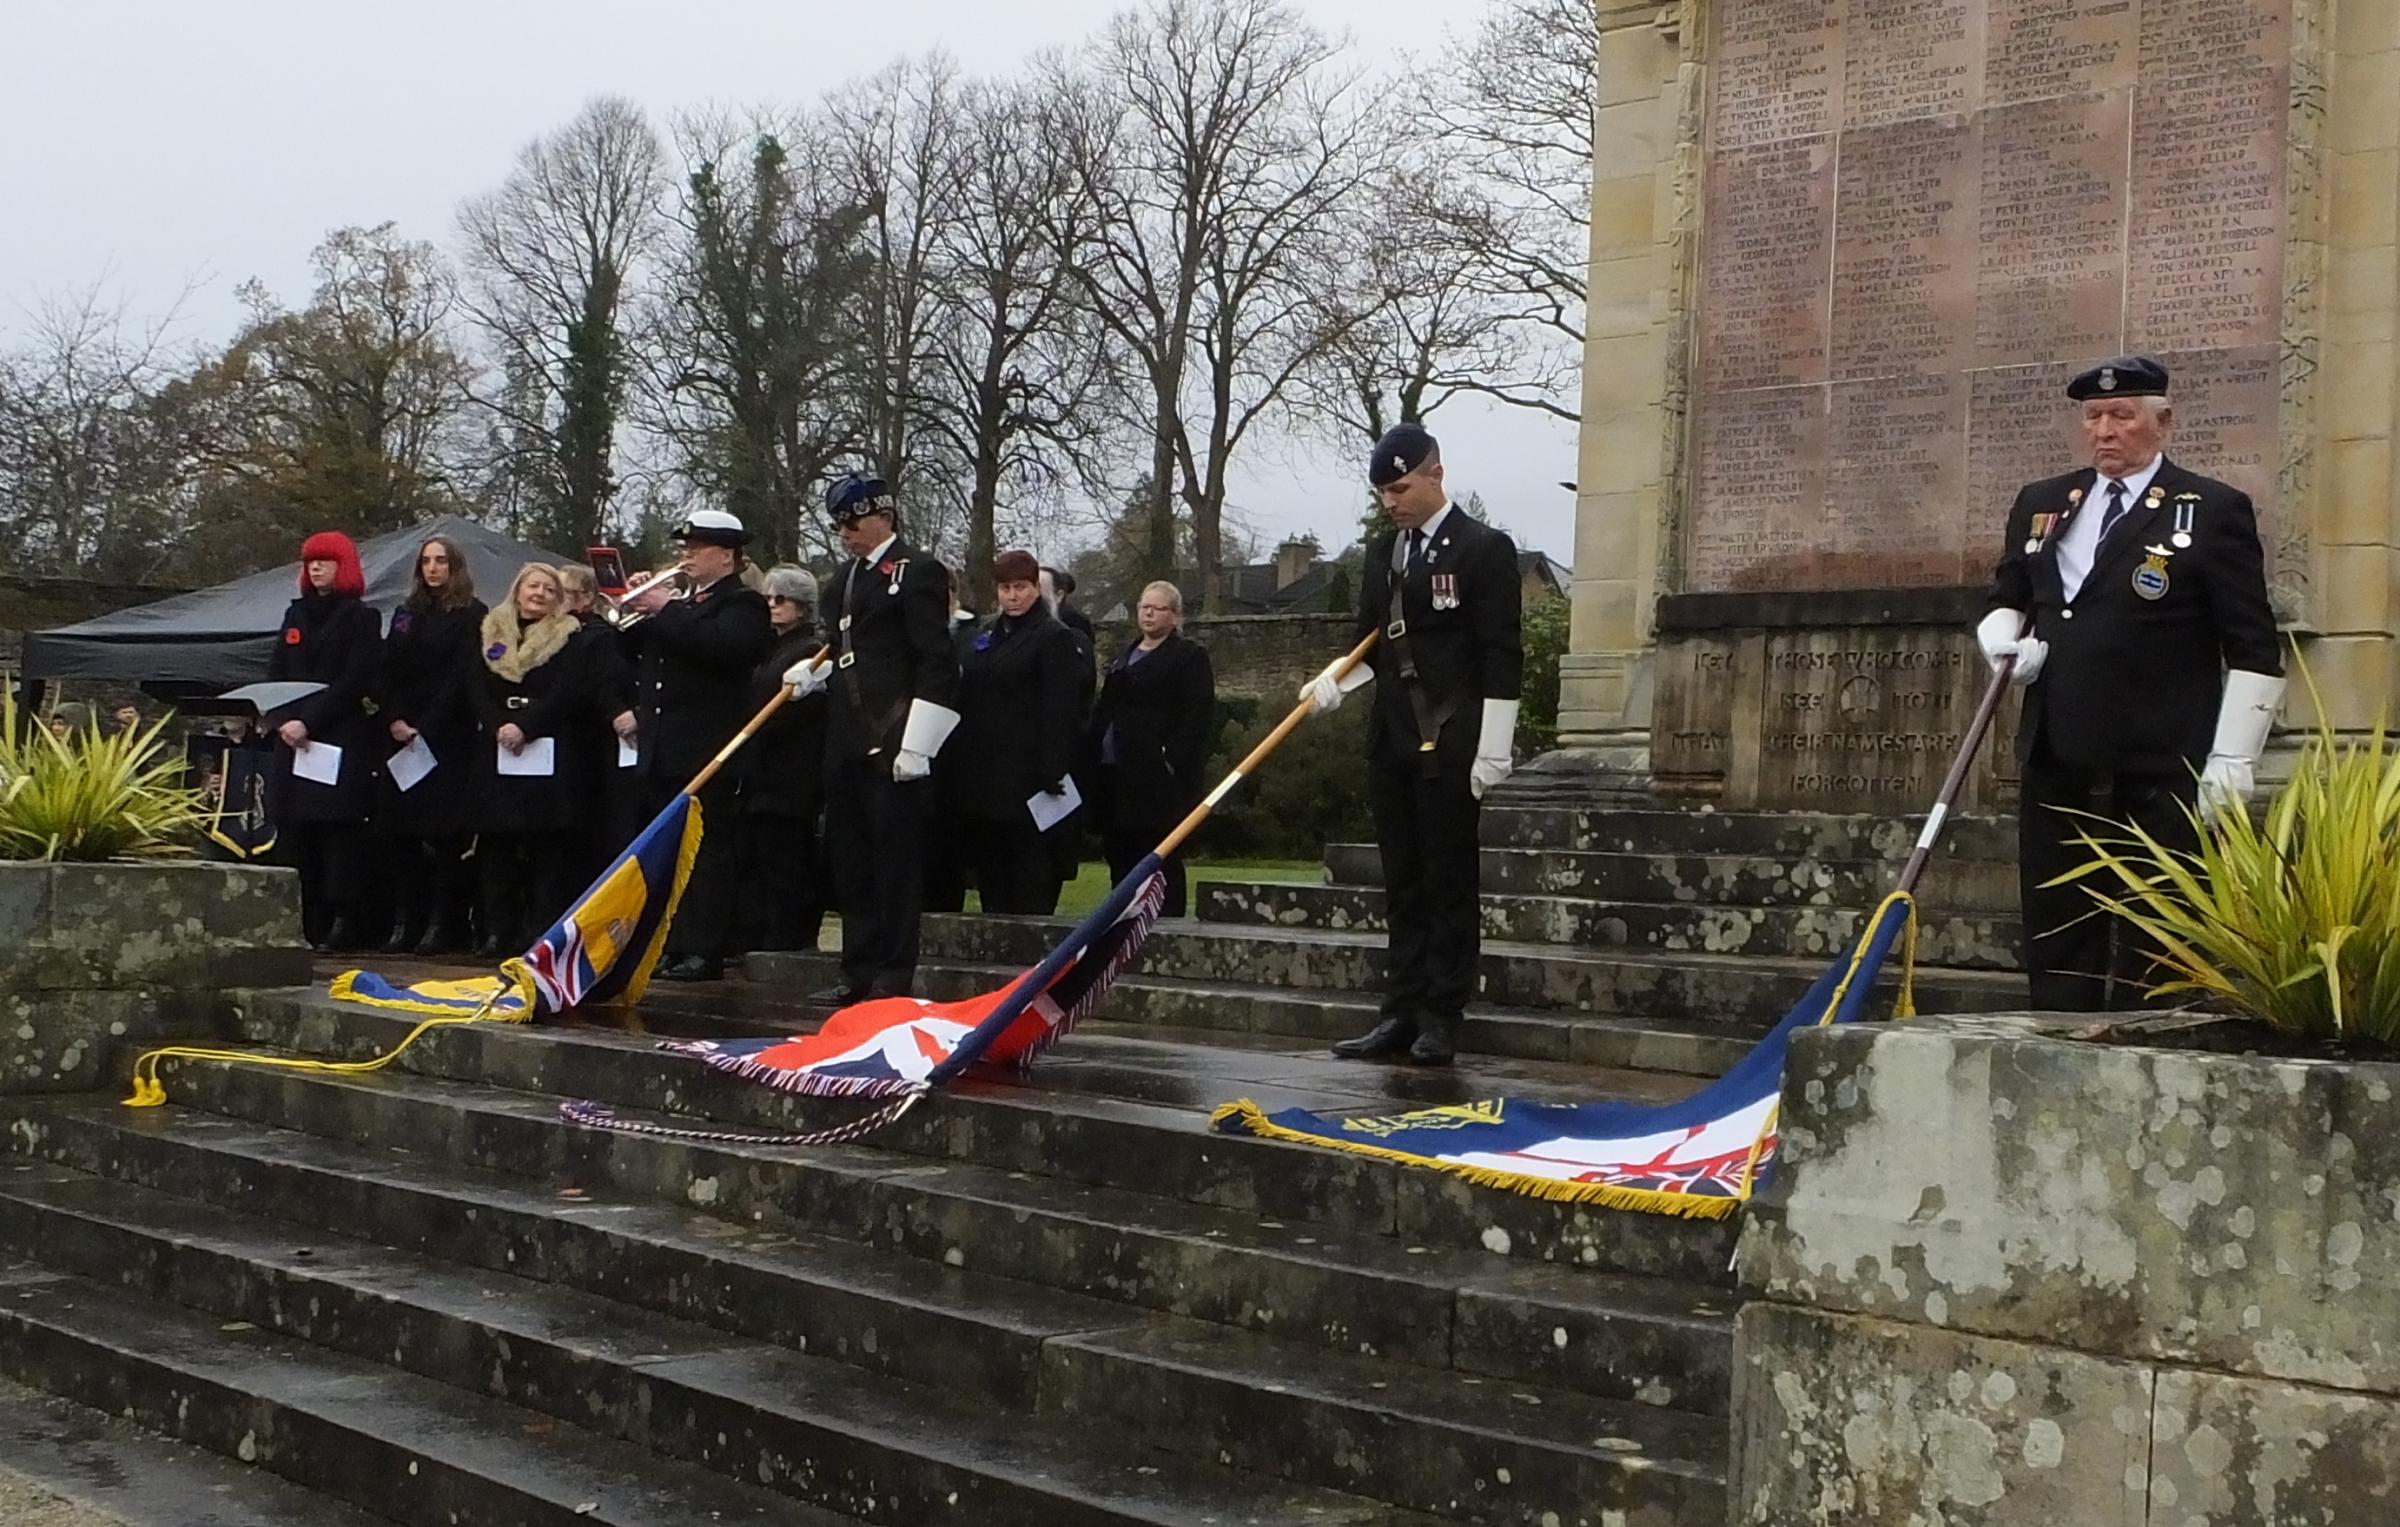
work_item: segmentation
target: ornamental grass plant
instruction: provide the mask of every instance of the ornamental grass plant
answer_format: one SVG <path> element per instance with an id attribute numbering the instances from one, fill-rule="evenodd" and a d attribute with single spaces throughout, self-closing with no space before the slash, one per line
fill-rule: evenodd
<path id="1" fill-rule="evenodd" d="M 2150 935 L 2165 954 L 2154 992 L 2245 1015 L 2293 1037 L 2335 1044 L 2400 1044 L 2400 757 L 2380 723 L 2369 735 L 2341 738 L 2321 720 L 2293 774 L 2258 817 L 2234 810 L 2201 825 L 2197 853 L 2172 851 L 2139 827 L 2095 821 L 2080 834 L 2093 859 L 2058 882 L 2086 881 L 2101 907 Z"/>
<path id="2" fill-rule="evenodd" d="M 60 736 L 36 719 L 22 719 L 14 697 L 0 692 L 0 860 L 95 862 L 113 860 L 156 860 L 189 855 L 207 816 L 201 791 L 183 786 L 184 762 L 163 740 L 164 719 L 135 731 L 105 733 L 93 722 Z"/>

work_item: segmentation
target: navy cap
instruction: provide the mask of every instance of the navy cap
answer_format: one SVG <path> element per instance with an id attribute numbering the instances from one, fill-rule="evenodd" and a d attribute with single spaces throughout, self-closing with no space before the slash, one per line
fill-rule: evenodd
<path id="1" fill-rule="evenodd" d="M 2068 398 L 2078 401 L 2109 397 L 2164 397 L 2168 394 L 2169 374 L 2163 363 L 2142 354 L 2115 358 L 2080 374 L 2071 380 L 2067 388 Z"/>
<path id="2" fill-rule="evenodd" d="M 825 499 L 826 514 L 837 524 L 875 513 L 896 513 L 896 502 L 886 484 L 880 478 L 850 474 L 835 482 L 827 491 Z"/>
<path id="3" fill-rule="evenodd" d="M 1369 483 L 1378 488 L 1390 485 L 1423 465 L 1437 454 L 1438 442 L 1420 424 L 1409 422 L 1395 426 L 1384 434 L 1373 449 L 1368 468 Z"/>

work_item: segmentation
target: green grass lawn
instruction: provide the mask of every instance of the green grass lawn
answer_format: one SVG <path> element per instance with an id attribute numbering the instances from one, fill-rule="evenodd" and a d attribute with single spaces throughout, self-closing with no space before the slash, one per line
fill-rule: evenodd
<path id="1" fill-rule="evenodd" d="M 1246 880 L 1315 883 L 1321 880 L 1325 869 L 1319 860 L 1217 859 L 1193 861 L 1187 865 L 1187 878 L 1196 897 L 1198 884 L 1203 881 Z M 1058 910 L 1061 915 L 1079 916 L 1095 908 L 1111 888 L 1106 863 L 1086 862 L 1076 877 L 1064 885 Z M 967 905 L 969 911 L 980 911 L 979 897 L 970 890 Z"/>

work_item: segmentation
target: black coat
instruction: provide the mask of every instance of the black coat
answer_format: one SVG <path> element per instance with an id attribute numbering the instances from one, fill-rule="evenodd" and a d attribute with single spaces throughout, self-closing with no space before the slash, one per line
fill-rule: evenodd
<path id="1" fill-rule="evenodd" d="M 1472 764 L 1481 729 L 1482 700 L 1519 700 L 1522 680 L 1521 585 L 1515 546 L 1508 534 L 1474 520 L 1453 504 L 1423 555 L 1412 561 L 1401 582 L 1402 614 L 1422 692 L 1439 719 L 1437 754 L 1442 769 L 1466 770 Z M 1420 724 L 1400 674 L 1399 652 L 1388 635 L 1372 649 L 1374 718 L 1368 745 L 1414 758 L 1422 743 Z M 1377 537 L 1368 548 L 1355 627 L 1357 637 L 1389 627 L 1393 556 L 1397 533 Z"/>
<path id="2" fill-rule="evenodd" d="M 1002 822 L 1026 815 L 1028 797 L 1064 780 L 1072 768 L 1082 736 L 1080 698 L 1088 670 L 1074 635 L 1039 602 L 1022 618 L 994 617 L 970 640 L 959 687 L 960 724 L 944 752 L 948 792 L 964 816 Z"/>
<path id="3" fill-rule="evenodd" d="M 638 665 L 640 768 L 648 775 L 680 785 L 699 772 L 750 717 L 745 702 L 753 672 L 774 643 L 765 598 L 730 576 L 689 599 L 673 602 L 623 632 L 629 650 Z"/>
<path id="4" fill-rule="evenodd" d="M 277 744 L 270 798 L 276 822 L 357 822 L 370 815 L 375 770 L 386 749 L 376 746 L 378 738 L 388 741 L 373 712 L 373 689 L 382 651 L 381 620 L 375 611 L 356 596 L 311 594 L 289 604 L 267 669 L 270 680 L 319 682 L 326 687 L 264 717 L 269 733 L 286 720 L 300 720 L 313 740 L 342 748 L 339 777 L 331 787 L 294 777 L 292 749 Z"/>
<path id="5" fill-rule="evenodd" d="M 2057 563 L 2060 523 L 2029 553 L 2036 514 L 2104 513 L 2092 490 L 2098 476 L 2091 467 L 2025 486 L 2016 497 L 1990 599 L 1991 608 L 2030 610 L 2049 654 L 2038 680 L 2025 691 L 2019 755 L 2030 760 L 2037 745 L 2069 767 L 2188 776 L 2203 764 L 2213 739 L 2226 667 L 2279 676 L 2283 650 L 2268 597 L 2253 506 L 2240 490 L 2181 468 L 2163 460 L 2153 480 L 2159 507 L 2136 504 L 2109 536 L 2073 602 L 2066 601 Z M 2172 546 L 2178 503 L 2191 506 L 2191 547 Z"/>
<path id="6" fill-rule="evenodd" d="M 755 734 L 740 756 L 742 814 L 813 820 L 822 805 L 826 730 L 831 696 L 821 690 L 803 699 L 786 701 Z M 774 648 L 754 672 L 746 703 L 754 714 L 784 686 L 783 674 L 824 645 L 814 625 L 804 624 L 777 638 Z"/>
<path id="7" fill-rule="evenodd" d="M 911 701 L 921 699 L 956 710 L 959 705 L 960 669 L 950 634 L 950 581 L 942 563 L 902 541 L 895 541 L 872 568 L 850 560 L 833 572 L 823 617 L 837 653 L 848 660 L 833 676 L 827 740 L 829 760 L 870 758 L 886 772 L 899 749 Z"/>
<path id="8" fill-rule="evenodd" d="M 478 722 L 470 688 L 486 606 L 477 599 L 460 608 L 417 611 L 404 606 L 394 611 L 381 653 L 377 726 L 383 740 L 376 756 L 385 760 L 402 746 L 390 740 L 390 723 L 404 720 L 421 734 L 436 763 L 434 771 L 403 793 L 386 774 L 380 774 L 374 816 L 379 831 L 422 839 L 473 832 L 470 795 Z"/>
<path id="9" fill-rule="evenodd" d="M 1179 818 L 1198 802 L 1207 784 L 1202 775 L 1214 729 L 1215 690 L 1212 666 L 1206 648 L 1177 633 L 1135 662 L 1138 644 L 1116 658 L 1106 670 L 1092 727 L 1107 823 L 1119 829 L 1146 829 Z"/>
<path id="10" fill-rule="evenodd" d="M 611 760 L 590 726 L 594 697 L 591 647 L 576 634 L 549 657 L 512 681 L 493 671 L 479 651 L 470 670 L 469 692 L 481 727 L 475 747 L 475 799 L 478 829 L 487 832 L 560 832 L 599 828 L 589 813 L 600 770 Z M 500 775 L 497 730 L 511 722 L 530 739 L 552 739 L 556 765 L 549 776 Z"/>

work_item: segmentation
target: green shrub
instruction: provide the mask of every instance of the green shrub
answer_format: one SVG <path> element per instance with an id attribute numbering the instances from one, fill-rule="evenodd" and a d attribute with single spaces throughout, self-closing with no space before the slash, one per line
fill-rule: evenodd
<path id="1" fill-rule="evenodd" d="M 1521 705 L 1514 744 L 1520 761 L 1557 747 L 1561 660 L 1568 647 L 1570 601 L 1561 595 L 1547 594 L 1525 605 L 1521 623 L 1524 662 Z"/>
<path id="2" fill-rule="evenodd" d="M 2400 757 L 2380 726 L 2364 738 L 2340 739 L 2322 722 L 2292 776 L 2257 822 L 2246 812 L 2225 812 L 2202 828 L 2196 855 L 2170 850 L 2145 831 L 2123 824 L 2096 824 L 2082 836 L 2094 858 L 2061 881 L 2091 881 L 2099 904 L 2150 935 L 2166 955 L 2157 994 L 2188 994 L 2208 1005 L 2228 1007 L 2284 1032 L 2321 1040 L 2400 1042 Z"/>
<path id="3" fill-rule="evenodd" d="M 161 740 L 164 718 L 137 732 L 103 733 L 90 721 L 61 737 L 39 721 L 24 722 L 11 695 L 0 694 L 0 860 L 95 861 L 178 857 L 190 853 L 206 815 L 201 792 L 183 786 L 183 759 Z"/>
<path id="4" fill-rule="evenodd" d="M 1365 730 L 1373 710 L 1363 693 L 1329 717 L 1312 718 L 1295 731 L 1255 775 L 1245 779 L 1197 835 L 1194 854 L 1201 857 L 1318 859 L 1328 842 L 1371 840 L 1373 836 L 1365 789 Z M 1289 697 L 1219 693 L 1219 734 L 1205 773 L 1211 785 L 1220 780 L 1290 712 Z"/>

